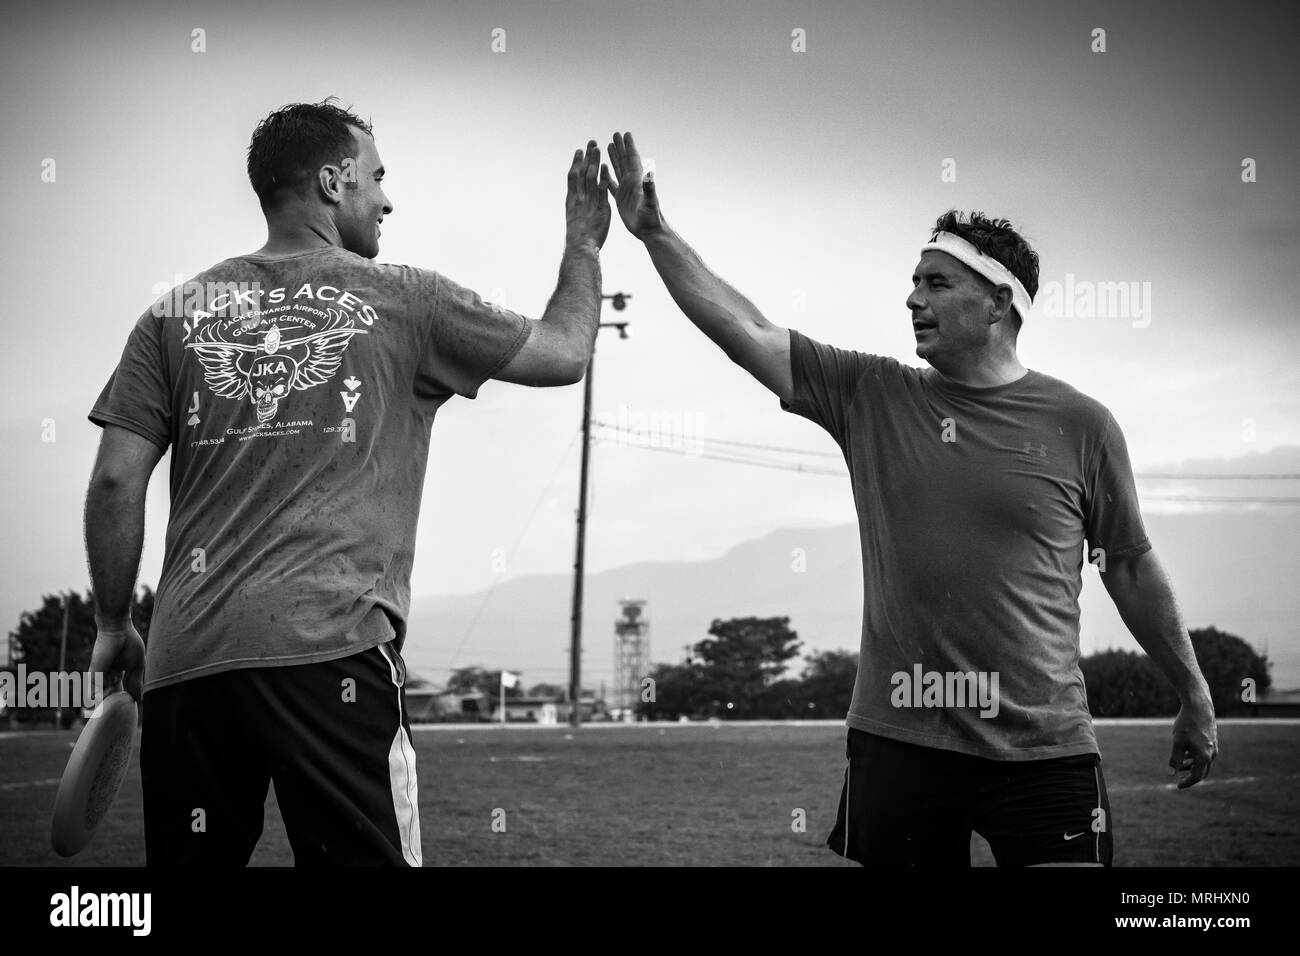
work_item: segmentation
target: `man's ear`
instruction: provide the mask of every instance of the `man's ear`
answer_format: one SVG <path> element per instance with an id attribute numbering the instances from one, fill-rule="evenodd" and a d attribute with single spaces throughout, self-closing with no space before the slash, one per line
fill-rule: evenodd
<path id="1" fill-rule="evenodd" d="M 336 204 L 341 203 L 344 186 L 342 172 L 339 167 L 327 165 L 321 167 L 318 173 L 318 184 L 322 197 L 326 202 Z"/>
<path id="2" fill-rule="evenodd" d="M 993 304 L 993 309 L 989 312 L 990 323 L 1004 321 L 1009 318 L 1013 303 L 1013 295 L 1010 287 L 1002 284 L 993 288 L 990 294 Z"/>

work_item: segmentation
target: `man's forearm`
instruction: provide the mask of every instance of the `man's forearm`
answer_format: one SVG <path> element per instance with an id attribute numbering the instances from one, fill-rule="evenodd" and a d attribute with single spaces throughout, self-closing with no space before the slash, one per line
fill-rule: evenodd
<path id="1" fill-rule="evenodd" d="M 102 626 L 116 626 L 128 622 L 142 552 L 145 510 L 145 487 L 137 489 L 110 479 L 93 479 L 86 500 L 85 527 L 88 560 L 94 596 L 96 621 Z"/>
<path id="2" fill-rule="evenodd" d="M 666 225 L 645 239 L 646 248 L 656 269 L 675 302 L 685 315 L 732 359 L 737 359 L 737 346 L 748 340 L 750 329 L 767 325 L 767 320 L 747 298 L 710 270 L 680 236 Z"/>
<path id="3" fill-rule="evenodd" d="M 598 245 L 589 240 L 568 242 L 562 259 L 557 287 L 539 320 L 559 330 L 574 343 L 574 348 L 586 357 L 582 363 L 584 368 L 591 355 L 598 329 L 601 309 L 602 280 Z"/>
<path id="4" fill-rule="evenodd" d="M 1112 562 L 1103 578 L 1125 624 L 1139 644 L 1173 684 L 1181 700 L 1185 701 L 1208 691 L 1170 582 L 1152 550 L 1141 555 Z"/>

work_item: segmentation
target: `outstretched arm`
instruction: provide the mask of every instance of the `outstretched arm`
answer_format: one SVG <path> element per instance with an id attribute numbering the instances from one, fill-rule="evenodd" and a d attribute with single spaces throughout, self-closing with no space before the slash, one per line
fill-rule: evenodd
<path id="1" fill-rule="evenodd" d="M 526 343 L 510 362 L 494 376 L 497 380 L 533 386 L 567 385 L 580 381 L 590 360 L 599 323 L 601 304 L 601 275 L 599 253 L 608 233 L 611 217 L 609 201 L 610 178 L 608 168 L 601 163 L 596 140 L 590 140 L 585 155 L 580 149 L 575 152 L 569 173 L 566 201 L 566 242 L 557 286 L 541 318 L 534 322 Z"/>
<path id="2" fill-rule="evenodd" d="M 1207 683 L 1199 667 L 1169 580 L 1152 550 L 1140 555 L 1114 559 L 1101 577 L 1125 624 L 1138 642 L 1174 685 L 1181 704 L 1173 729 L 1173 747 L 1169 763 L 1169 773 L 1191 771 L 1178 785 L 1179 789 L 1190 787 L 1209 775 L 1211 764 L 1218 752 L 1213 704 Z"/>
<path id="3" fill-rule="evenodd" d="M 616 133 L 606 149 L 618 181 L 614 191 L 620 216 L 628 230 L 644 243 L 658 273 L 681 311 L 729 357 L 784 401 L 790 402 L 793 394 L 789 330 L 769 322 L 749 300 L 713 272 L 663 218 L 653 174 L 644 174 L 641 161 L 631 133 Z"/>

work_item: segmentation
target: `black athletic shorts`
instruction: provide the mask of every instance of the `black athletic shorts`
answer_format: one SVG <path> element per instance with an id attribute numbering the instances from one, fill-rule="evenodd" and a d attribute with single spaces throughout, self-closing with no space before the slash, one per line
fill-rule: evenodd
<path id="1" fill-rule="evenodd" d="M 904 867 L 969 867 L 972 831 L 987 839 L 999 866 L 1023 866 L 1046 863 L 1101 863 L 1110 867 L 1113 856 L 1112 821 L 1098 754 L 1025 761 L 1000 761 L 920 746 L 850 729 L 847 746 L 848 763 L 835 827 L 826 842 L 830 850 L 867 866 Z"/>
<path id="2" fill-rule="evenodd" d="M 228 671 L 150 690 L 143 697 L 141 756 L 147 865 L 246 865 L 262 832 L 264 806 L 272 780 L 296 865 L 422 865 L 415 762 L 404 698 L 405 665 L 394 648 L 387 644 L 327 662 Z"/>

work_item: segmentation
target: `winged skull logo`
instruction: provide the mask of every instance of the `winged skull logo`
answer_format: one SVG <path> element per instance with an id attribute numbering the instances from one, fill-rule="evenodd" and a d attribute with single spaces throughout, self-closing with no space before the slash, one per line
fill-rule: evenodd
<path id="1" fill-rule="evenodd" d="M 327 382 L 337 371 L 352 334 L 366 334 L 366 330 L 355 328 L 346 313 L 330 309 L 329 319 L 321 330 L 303 337 L 291 339 L 275 324 L 262 332 L 262 342 L 256 345 L 228 341 L 223 337 L 217 322 L 206 326 L 186 348 L 193 349 L 204 368 L 204 378 L 210 389 L 218 396 L 238 400 L 248 397 L 254 406 L 259 424 L 266 424 L 276 417 L 279 405 L 294 389 L 303 390 Z"/>

